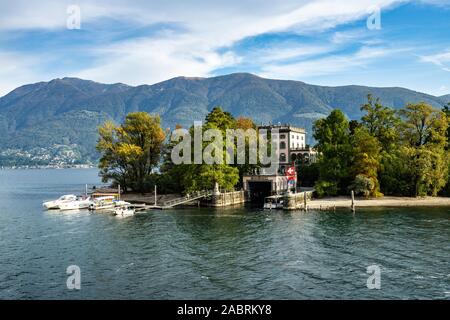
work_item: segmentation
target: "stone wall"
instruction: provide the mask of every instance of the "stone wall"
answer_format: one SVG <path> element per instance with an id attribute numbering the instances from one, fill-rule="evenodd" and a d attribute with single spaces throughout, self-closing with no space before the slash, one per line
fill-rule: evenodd
<path id="1" fill-rule="evenodd" d="M 305 192 L 293 193 L 289 193 L 284 196 L 284 204 L 283 209 L 290 210 L 294 210 L 298 209 L 305 208 L 305 196 L 306 198 L 306 202 L 312 199 L 312 197 L 313 191 L 303 191 Z"/>
<path id="2" fill-rule="evenodd" d="M 217 193 L 212 195 L 210 201 L 206 201 L 204 204 L 207 206 L 214 207 L 221 207 L 237 205 L 241 205 L 245 203 L 247 199 L 246 192 L 244 191 L 235 191 L 231 192 Z"/>

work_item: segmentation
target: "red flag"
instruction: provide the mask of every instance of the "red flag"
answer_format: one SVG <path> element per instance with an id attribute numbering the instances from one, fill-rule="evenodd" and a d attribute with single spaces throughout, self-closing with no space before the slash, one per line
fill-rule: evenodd
<path id="1" fill-rule="evenodd" d="M 292 175 L 292 177 L 296 175 L 295 167 L 293 166 L 289 167 L 286 170 L 286 176 L 291 177 Z"/>

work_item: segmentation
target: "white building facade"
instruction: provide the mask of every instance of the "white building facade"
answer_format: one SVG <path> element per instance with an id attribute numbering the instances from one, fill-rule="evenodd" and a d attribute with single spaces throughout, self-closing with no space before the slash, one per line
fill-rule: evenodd
<path id="1" fill-rule="evenodd" d="M 301 166 L 309 165 L 317 160 L 317 152 L 306 144 L 306 133 L 305 129 L 296 127 L 286 124 L 284 125 L 281 124 L 277 125 L 263 125 L 258 127 L 259 130 L 264 129 L 268 132 L 272 132 L 273 129 L 278 131 L 278 137 L 273 135 L 273 141 L 278 141 L 279 166 L 277 174 L 265 174 L 265 170 L 263 169 L 250 175 L 243 176 L 243 184 L 244 190 L 248 192 L 253 196 L 258 197 L 276 194 L 280 194 L 288 190 L 288 181 L 285 172 L 288 167 L 295 165 L 297 170 L 301 170 Z"/>
<path id="2" fill-rule="evenodd" d="M 306 132 L 304 128 L 300 128 L 289 125 L 283 125 L 270 125 L 257 127 L 260 129 L 266 129 L 268 132 L 274 129 L 278 130 L 279 138 L 278 136 L 279 160 L 279 173 L 284 175 L 286 168 L 295 164 L 296 166 L 307 165 L 316 161 L 317 159 L 317 152 L 306 144 Z"/>

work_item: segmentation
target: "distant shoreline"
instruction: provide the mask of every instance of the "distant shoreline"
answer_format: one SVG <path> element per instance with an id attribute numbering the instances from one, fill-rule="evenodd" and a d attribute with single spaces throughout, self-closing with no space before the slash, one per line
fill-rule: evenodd
<path id="1" fill-rule="evenodd" d="M 12 167 L 0 166 L 0 170 L 32 170 L 39 169 L 37 170 L 54 169 L 90 169 L 97 168 L 97 166 L 96 165 L 88 164 L 81 164 L 79 165 L 56 166 L 19 166 L 15 167 L 15 166 Z"/>
<path id="2" fill-rule="evenodd" d="M 450 206 L 450 197 L 416 197 L 418 198 L 410 197 L 404 197 L 384 196 L 386 197 L 368 199 L 360 198 L 355 198 L 355 204 L 356 208 L 361 207 L 429 207 Z M 310 209 L 321 208 L 330 208 L 334 207 L 339 208 L 351 208 L 351 201 L 350 197 L 326 197 L 328 198 L 314 199 L 308 202 L 308 206 Z"/>

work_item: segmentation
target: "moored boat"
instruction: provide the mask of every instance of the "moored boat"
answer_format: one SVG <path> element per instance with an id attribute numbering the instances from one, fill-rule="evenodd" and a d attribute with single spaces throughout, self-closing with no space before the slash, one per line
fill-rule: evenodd
<path id="1" fill-rule="evenodd" d="M 43 203 L 44 208 L 49 209 L 47 210 L 54 209 L 60 209 L 60 206 L 66 203 L 72 202 L 77 200 L 77 196 L 72 194 L 68 194 L 70 195 L 64 195 L 59 198 L 58 199 L 44 202 Z"/>
<path id="2" fill-rule="evenodd" d="M 135 214 L 135 209 L 132 207 L 128 205 L 123 205 L 119 206 L 114 209 L 114 215 L 122 217 L 131 216 Z"/>
<path id="3" fill-rule="evenodd" d="M 81 197 L 79 197 L 75 200 L 70 202 L 66 202 L 59 205 L 59 209 L 62 210 L 74 210 L 87 209 L 93 202 L 90 197 L 85 198 Z"/>
<path id="4" fill-rule="evenodd" d="M 264 205 L 264 209 L 282 209 L 283 207 L 284 200 L 282 199 L 285 198 L 281 195 L 272 195 L 274 196 L 269 196 L 265 198 Z"/>
<path id="5" fill-rule="evenodd" d="M 103 210 L 112 209 L 116 206 L 115 203 L 115 197 L 113 196 L 103 196 L 105 197 L 100 197 L 93 199 L 92 203 L 89 206 L 89 210 Z"/>

